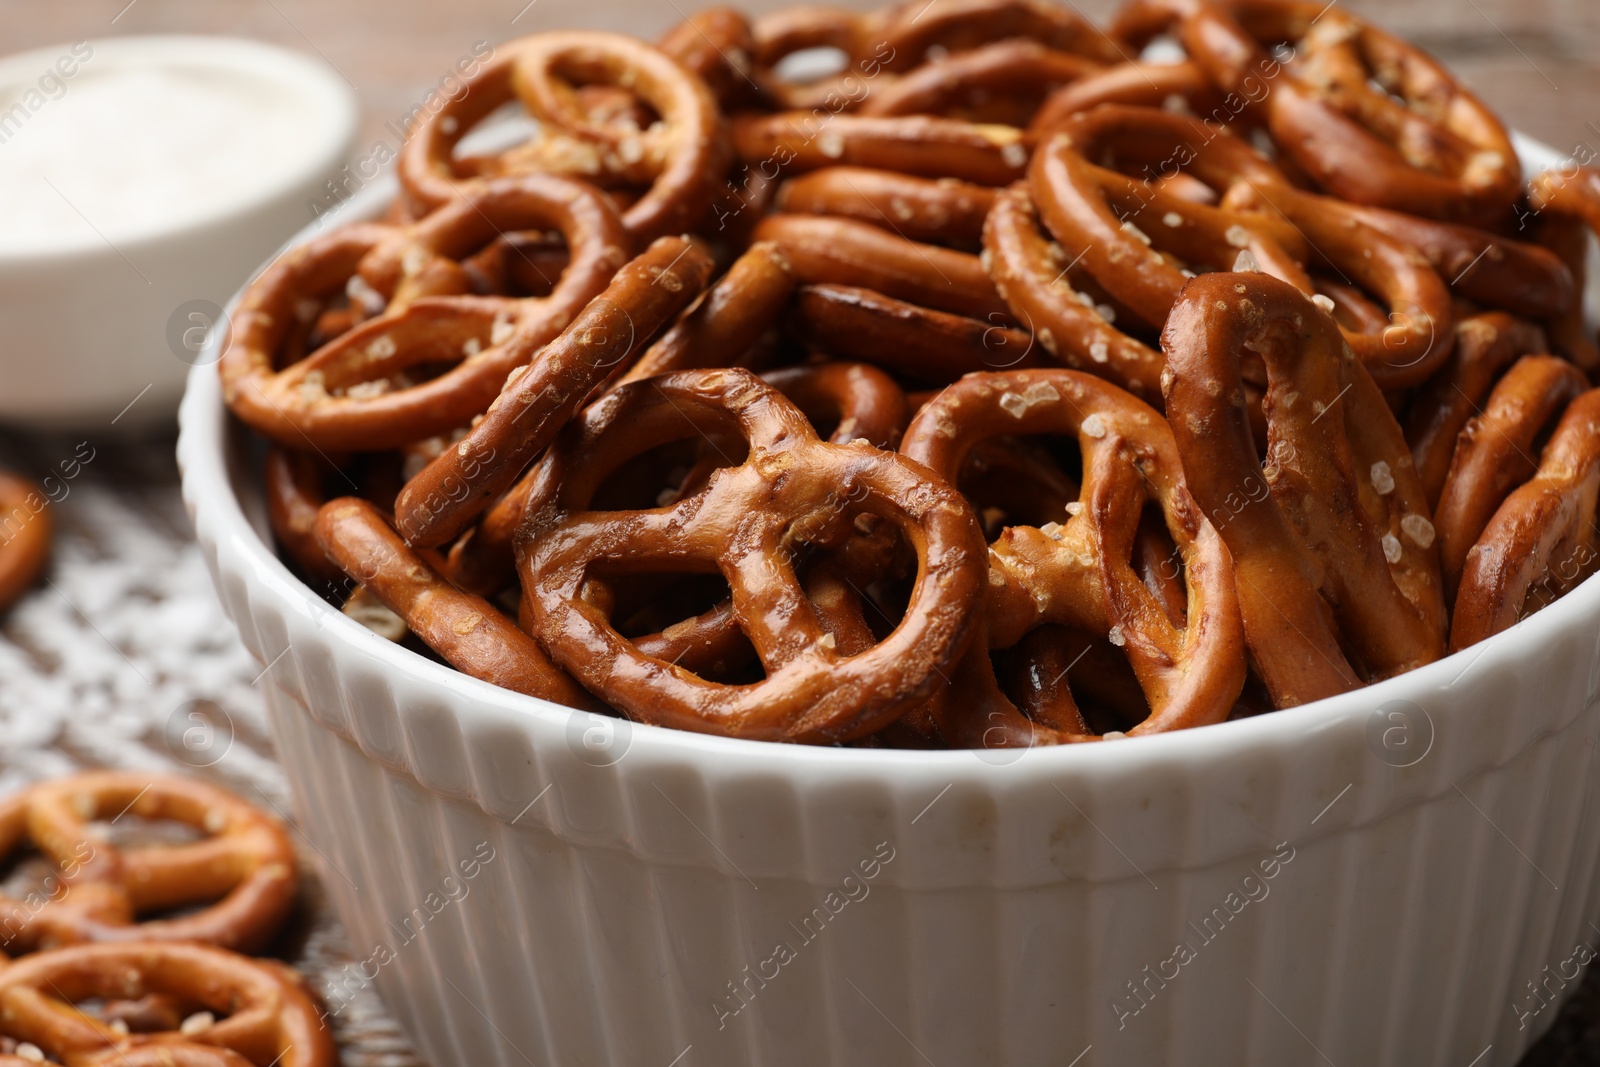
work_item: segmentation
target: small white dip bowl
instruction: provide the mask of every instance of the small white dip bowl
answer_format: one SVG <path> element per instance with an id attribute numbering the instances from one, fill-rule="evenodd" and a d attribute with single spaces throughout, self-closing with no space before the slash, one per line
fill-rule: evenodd
<path id="1" fill-rule="evenodd" d="M 312 220 L 310 204 L 349 153 L 356 131 L 357 107 L 352 89 L 326 65 L 290 51 L 241 39 L 159 35 L 75 42 L 0 59 L 0 339 L 0 420 L 35 424 L 151 424 L 172 417 L 188 367 L 197 362 L 223 302 L 293 232 Z"/>

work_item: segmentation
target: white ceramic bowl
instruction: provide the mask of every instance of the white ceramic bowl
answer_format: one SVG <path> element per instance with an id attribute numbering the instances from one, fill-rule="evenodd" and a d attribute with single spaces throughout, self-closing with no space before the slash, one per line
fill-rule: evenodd
<path id="1" fill-rule="evenodd" d="M 329 995 L 332 1011 L 368 979 L 433 1063 L 578 1067 L 897 1065 L 1223 1065 L 1506 1066 L 1552 1021 L 1580 945 L 1600 946 L 1596 896 L 1600 838 L 1595 752 L 1600 731 L 1600 582 L 1593 580 L 1500 637 L 1400 678 L 1313 705 L 1198 730 L 1114 743 L 995 753 L 819 749 L 728 740 L 590 716 L 488 686 L 394 646 L 329 607 L 289 574 L 269 547 L 251 446 L 224 409 L 213 369 L 194 371 L 180 417 L 184 495 L 225 606 L 263 665 L 275 732 L 301 824 L 324 860 L 322 875 L 362 960 Z M 377 212 L 390 187 L 352 202 L 350 218 Z"/>
<path id="2" fill-rule="evenodd" d="M 217 79 L 239 87 L 235 101 L 267 93 L 300 122 L 269 175 L 257 172 L 243 191 L 209 196 L 164 222 L 142 222 L 83 209 L 73 185 L 89 168 L 112 180 L 125 180 L 132 167 L 148 174 L 168 167 L 202 173 L 230 150 L 192 130 L 177 159 L 151 159 L 140 145 L 124 147 L 132 162 L 102 143 L 75 172 L 55 176 L 55 193 L 36 183 L 41 206 L 59 213 L 73 228 L 59 239 L 23 241 L 12 232 L 0 236 L 0 404 L 0 419 L 31 424 L 104 425 L 125 410 L 120 427 L 170 420 L 203 338 L 231 291 L 291 233 L 313 220 L 311 205 L 350 152 L 358 122 L 354 92 L 329 66 L 297 53 L 252 41 L 216 37 L 161 36 L 106 39 L 33 51 L 0 60 L 0 97 L 31 89 L 1 131 L 18 142 L 0 146 L 14 162 L 24 140 L 55 136 L 51 116 L 75 103 L 90 83 L 158 70 L 174 71 L 208 95 L 213 125 L 223 125 L 227 115 Z M 221 137 L 263 136 L 241 120 Z"/>

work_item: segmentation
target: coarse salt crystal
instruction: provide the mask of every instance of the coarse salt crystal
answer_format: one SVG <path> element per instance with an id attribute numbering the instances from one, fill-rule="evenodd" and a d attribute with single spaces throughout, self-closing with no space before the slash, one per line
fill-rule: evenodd
<path id="1" fill-rule="evenodd" d="M 1317 294 L 1311 297 L 1313 303 L 1323 311 L 1330 314 L 1334 312 L 1336 306 L 1334 301 L 1329 297 L 1323 294 Z"/>
<path id="2" fill-rule="evenodd" d="M 1239 273 L 1260 272 L 1261 268 L 1259 261 L 1252 251 L 1245 249 L 1239 253 L 1233 266 L 1234 272 Z"/>
<path id="3" fill-rule="evenodd" d="M 1126 643 L 1126 639 L 1120 626 L 1113 626 L 1108 633 L 1108 639 L 1114 646 L 1123 647 Z"/>
<path id="4" fill-rule="evenodd" d="M 1107 343 L 1102 341 L 1097 341 L 1090 344 L 1089 353 L 1092 360 L 1098 363 L 1106 363 L 1109 359 L 1109 348 Z"/>
<path id="5" fill-rule="evenodd" d="M 1062 540 L 1062 535 L 1063 527 L 1059 524 L 1051 521 L 1040 528 L 1040 532 L 1053 540 L 1059 541 Z"/>
<path id="6" fill-rule="evenodd" d="M 1098 413 L 1092 413 L 1081 422 L 1081 430 L 1088 437 L 1098 439 L 1106 435 L 1107 429 L 1104 421 Z"/>
<path id="7" fill-rule="evenodd" d="M 1388 563 L 1393 564 L 1398 563 L 1402 556 L 1402 547 L 1398 539 L 1392 534 L 1384 534 L 1381 540 L 1385 557 Z"/>
<path id="8" fill-rule="evenodd" d="M 1391 469 L 1385 461 L 1379 461 L 1371 465 L 1371 481 L 1374 489 L 1380 495 L 1387 495 L 1395 489 L 1395 483 Z"/>
<path id="9" fill-rule="evenodd" d="M 1408 514 L 1402 518 L 1400 526 L 1405 535 L 1421 548 L 1425 549 L 1432 545 L 1435 538 L 1435 530 L 1431 522 L 1423 516 L 1414 514 Z"/>
<path id="10" fill-rule="evenodd" d="M 393 356 L 397 350 L 397 345 L 393 337 L 389 335 L 384 335 L 373 341 L 366 350 L 368 356 L 375 359 L 383 359 Z"/>
<path id="11" fill-rule="evenodd" d="M 1176 211 L 1166 213 L 1163 217 L 1163 221 L 1165 225 L 1171 228 L 1177 228 L 1182 226 L 1184 221 L 1183 216 Z"/>
<path id="12" fill-rule="evenodd" d="M 179 1028 L 180 1033 L 186 1035 L 193 1035 L 210 1028 L 216 1022 L 215 1017 L 210 1011 L 202 1011 L 193 1014 L 184 1019 Z"/>
<path id="13" fill-rule="evenodd" d="M 1228 229 L 1225 234 L 1225 239 L 1230 246 L 1241 249 L 1248 248 L 1251 242 L 1251 234 L 1244 226 L 1236 224 Z"/>
<path id="14" fill-rule="evenodd" d="M 1065 508 L 1068 514 L 1075 516 L 1082 513 L 1084 509 L 1084 504 L 1080 501 L 1073 501 L 1066 504 Z"/>

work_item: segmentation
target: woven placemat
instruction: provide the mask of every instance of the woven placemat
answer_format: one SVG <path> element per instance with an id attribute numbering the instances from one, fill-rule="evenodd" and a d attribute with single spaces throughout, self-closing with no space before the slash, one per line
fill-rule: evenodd
<path id="1" fill-rule="evenodd" d="M 244 650 L 217 599 L 182 506 L 171 439 L 138 442 L 0 434 L 0 465 L 48 482 L 56 525 L 55 557 L 45 580 L 0 622 L 0 796 L 32 781 L 97 766 L 201 774 L 288 818 L 291 804 L 266 725 L 260 665 Z M 421 1062 L 371 987 L 353 993 L 346 967 L 356 960 L 315 875 L 317 859 L 305 835 L 295 832 L 307 880 L 294 921 L 272 952 L 301 970 L 319 991 L 340 991 L 326 1000 L 345 1005 L 330 1018 L 346 1067 L 420 1067 Z M 1600 974 L 1592 968 L 1547 1035 L 1523 1061 L 1523 1067 L 1587 1067 L 1600 1064 Z"/>

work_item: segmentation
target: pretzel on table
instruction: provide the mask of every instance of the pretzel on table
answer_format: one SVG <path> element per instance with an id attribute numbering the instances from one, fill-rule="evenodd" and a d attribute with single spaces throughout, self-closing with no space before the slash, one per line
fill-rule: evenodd
<path id="1" fill-rule="evenodd" d="M 208 945 L 160 942 L 69 946 L 33 955 L 0 968 L 0 1035 L 32 1046 L 55 1061 L 79 1067 L 259 1067 L 335 1067 L 339 1059 L 332 1035 L 308 993 L 281 968 Z M 193 1009 L 177 1031 L 133 1034 L 78 1007 L 89 1001 L 134 1000 L 157 995 Z"/>
<path id="2" fill-rule="evenodd" d="M 957 494 L 916 464 L 864 444 L 834 445 L 819 441 L 803 414 L 771 387 L 742 370 L 687 371 L 621 387 L 602 398 L 564 431 L 541 466 L 518 540 L 519 569 L 535 632 L 554 657 L 610 704 L 638 720 L 733 736 L 831 743 L 871 734 L 929 695 L 968 639 L 983 583 L 983 541 L 971 513 Z M 733 612 L 767 668 L 765 681 L 745 686 L 719 685 L 644 653 L 617 632 L 584 591 L 614 574 L 659 571 L 720 571 L 731 587 Z M 920 576 L 903 619 L 888 637 L 862 653 L 844 656 L 816 613 L 791 565 L 798 544 L 846 536 L 859 514 L 869 514 L 898 531 L 915 552 Z M 717 472 L 702 491 L 657 510 L 610 512 L 586 510 L 598 485 L 624 462 L 661 443 L 718 432 L 737 432 L 750 446 L 745 462 Z"/>
<path id="3" fill-rule="evenodd" d="M 1189 490 L 1219 530 L 1231 553 L 1250 652 L 1277 708 L 1299 705 L 1423 665 L 1443 655 L 1446 619 L 1435 536 L 1424 491 L 1402 434 L 1371 377 L 1351 354 L 1332 318 L 1291 286 L 1259 274 L 1208 274 L 1189 282 L 1164 330 L 1166 413 L 1178 445 Z M 1266 462 L 1264 466 L 1249 424 L 1239 366 L 1246 349 L 1262 358 L 1268 373 Z"/>
<path id="4" fill-rule="evenodd" d="M 628 238 L 605 195 L 582 183 L 543 174 L 485 184 L 405 230 L 363 225 L 342 229 L 286 253 L 245 290 L 234 313 L 231 341 L 219 364 L 226 402 L 241 419 L 270 438 L 291 447 L 331 450 L 370 450 L 394 447 L 466 425 L 495 398 L 510 371 L 528 362 L 597 296 L 625 260 Z M 564 234 L 573 259 L 549 297 L 520 299 L 463 294 L 415 295 L 413 280 L 440 280 L 436 264 L 491 240 L 498 231 L 552 225 Z M 278 371 L 276 356 L 301 315 L 344 288 L 362 267 L 408 302 L 402 311 L 367 320 L 300 360 Z M 407 377 L 414 368 L 436 362 L 452 364 L 443 374 L 413 384 Z M 454 288 L 465 289 L 467 280 L 457 275 Z"/>
<path id="5" fill-rule="evenodd" d="M 975 248 L 980 243 L 984 221 L 995 200 L 996 190 L 950 178 L 930 179 L 885 170 L 840 166 L 820 169 L 788 179 L 779 189 L 774 207 L 784 213 L 845 217 L 887 229 L 910 240 Z"/>
<path id="6" fill-rule="evenodd" d="M 1406 435 L 1430 506 L 1437 506 L 1450 469 L 1458 437 L 1490 393 L 1501 374 L 1519 357 L 1545 351 L 1545 335 L 1536 325 L 1501 312 L 1490 312 L 1463 318 L 1457 325 L 1457 343 L 1449 361 L 1417 391 L 1410 402 L 1405 423 Z"/>
<path id="7" fill-rule="evenodd" d="M 1569 404 L 1590 387 L 1586 377 L 1568 361 L 1552 356 L 1531 355 L 1520 358 L 1497 383 L 1480 413 L 1465 424 L 1460 432 L 1435 513 L 1443 574 L 1447 595 L 1454 596 L 1468 554 L 1505 498 L 1519 485 L 1529 480 L 1539 470 L 1535 457 L 1542 432 L 1553 427 Z"/>
<path id="8" fill-rule="evenodd" d="M 0 613 L 10 607 L 38 578 L 49 558 L 53 522 L 48 504 L 39 486 L 19 477 L 0 470 Z"/>
<path id="9" fill-rule="evenodd" d="M 1600 492 L 1600 390 L 1588 390 L 1571 403 L 1543 451 L 1536 474 L 1504 500 L 1467 556 L 1456 598 L 1450 638 L 1451 651 L 1459 651 L 1513 626 L 1526 610 L 1544 605 L 1533 601 L 1565 593 L 1595 571 L 1600 561 L 1596 546 L 1596 499 Z"/>
<path id="10" fill-rule="evenodd" d="M 713 268 L 709 256 L 682 238 L 662 238 L 618 271 L 604 291 L 587 304 L 535 359 L 510 377 L 483 417 L 461 441 L 438 457 L 405 485 L 395 503 L 396 526 L 413 546 L 437 547 L 455 538 L 510 485 L 604 380 L 628 365 L 628 360 L 703 290 Z"/>
<path id="11" fill-rule="evenodd" d="M 195 780 L 110 771 L 93 772 L 35 785 L 0 805 L 0 849 L 10 852 L 25 840 L 35 845 L 60 872 L 61 883 L 41 907 L 22 901 L 0 902 L 0 947 L 11 953 L 82 942 L 197 941 L 243 951 L 259 950 L 277 932 L 293 903 L 297 882 L 294 852 L 280 823 L 227 791 Z M 184 844 L 119 848 L 89 826 L 90 821 L 130 813 L 146 818 L 174 820 L 204 831 L 204 839 Z M 141 921 L 139 916 L 199 904 L 205 907 L 176 917 Z"/>
<path id="12" fill-rule="evenodd" d="M 1150 716 L 1129 732 L 1139 735 L 1221 721 L 1228 715 L 1246 677 L 1244 637 L 1227 551 L 1185 487 L 1177 448 L 1159 413 L 1133 396 L 1097 378 L 1073 371 L 1055 369 L 970 376 L 943 391 L 920 412 L 906 432 L 902 451 L 947 478 L 955 478 L 975 444 L 1002 434 L 1064 434 L 1075 438 L 1084 458 L 1081 496 L 1067 505 L 1060 520 L 1040 527 L 1012 526 L 990 548 L 983 635 L 990 648 L 1010 648 L 1041 624 L 1059 624 L 1109 640 L 1126 654 L 1149 700 Z M 953 745 L 991 747 L 1098 740 L 1081 718 L 1058 717 L 1054 725 L 1027 720 L 999 690 L 986 649 L 977 643 L 955 670 L 950 691 L 934 703 L 941 732 Z M 1132 564 L 1145 501 L 1158 505 L 1181 558 L 1187 585 L 1187 618 L 1175 621 Z M 1070 707 L 1070 692 L 1057 694 Z"/>

